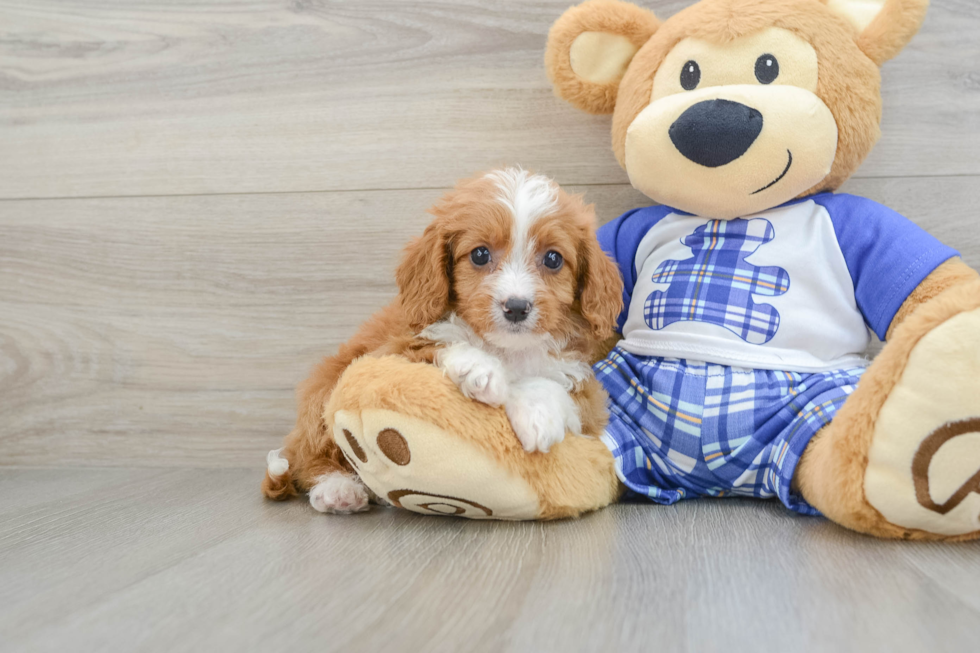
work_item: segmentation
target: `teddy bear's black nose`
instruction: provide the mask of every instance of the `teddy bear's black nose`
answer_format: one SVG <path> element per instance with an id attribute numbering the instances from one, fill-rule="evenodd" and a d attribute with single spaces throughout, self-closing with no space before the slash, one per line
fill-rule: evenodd
<path id="1" fill-rule="evenodd" d="M 677 150 L 694 163 L 711 168 L 722 166 L 733 161 L 743 155 L 757 138 L 763 127 L 763 116 L 759 111 L 740 103 L 722 99 L 702 101 L 688 108 L 669 128 L 669 135 Z"/>

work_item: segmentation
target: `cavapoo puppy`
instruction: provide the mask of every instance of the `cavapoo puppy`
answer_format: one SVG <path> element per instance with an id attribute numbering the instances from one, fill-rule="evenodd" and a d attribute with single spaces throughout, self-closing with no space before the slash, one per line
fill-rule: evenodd
<path id="1" fill-rule="evenodd" d="M 434 219 L 421 236 L 409 243 L 395 275 L 400 292 L 395 300 L 365 323 L 335 356 L 326 358 L 299 388 L 299 416 L 282 449 L 271 451 L 262 490 L 269 499 L 284 499 L 306 489 L 313 507 L 321 512 L 350 513 L 367 509 L 369 493 L 337 446 L 323 416 L 325 404 L 344 369 L 360 355 L 401 355 L 411 360 L 439 365 L 467 398 L 503 408 L 525 451 L 545 453 L 568 433 L 598 435 L 605 420 L 605 397 L 589 366 L 612 331 L 622 307 L 622 284 L 617 267 L 601 250 L 596 239 L 593 207 L 561 190 L 551 179 L 509 167 L 465 180 L 430 210 Z"/>

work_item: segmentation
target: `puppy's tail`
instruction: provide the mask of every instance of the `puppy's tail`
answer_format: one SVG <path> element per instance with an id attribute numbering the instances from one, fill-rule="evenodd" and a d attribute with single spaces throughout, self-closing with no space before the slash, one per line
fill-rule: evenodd
<path id="1" fill-rule="evenodd" d="M 261 486 L 263 494 L 268 498 L 274 500 L 286 500 L 298 494 L 289 469 L 289 461 L 282 454 L 283 448 L 269 451 L 267 458 L 267 470 Z"/>

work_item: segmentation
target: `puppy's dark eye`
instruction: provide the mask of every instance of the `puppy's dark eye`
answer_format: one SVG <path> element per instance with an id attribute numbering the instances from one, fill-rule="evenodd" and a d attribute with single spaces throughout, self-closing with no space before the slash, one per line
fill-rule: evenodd
<path id="1" fill-rule="evenodd" d="M 755 75 L 758 81 L 763 84 L 770 84 L 779 76 L 779 65 L 777 60 L 772 54 L 764 54 L 759 57 L 755 64 Z"/>
<path id="2" fill-rule="evenodd" d="M 680 81 L 681 85 L 684 89 L 689 91 L 695 89 L 699 84 L 701 76 L 701 72 L 698 64 L 695 61 L 691 60 L 685 63 L 680 74 Z"/>
<path id="3" fill-rule="evenodd" d="M 490 262 L 491 256 L 487 247 L 481 246 L 471 251 L 470 258 L 473 264 L 477 266 L 483 266 Z"/>
<path id="4" fill-rule="evenodd" d="M 543 260 L 544 266 L 552 270 L 557 270 L 561 268 L 563 264 L 563 258 L 561 254 L 553 250 L 546 252 Z"/>

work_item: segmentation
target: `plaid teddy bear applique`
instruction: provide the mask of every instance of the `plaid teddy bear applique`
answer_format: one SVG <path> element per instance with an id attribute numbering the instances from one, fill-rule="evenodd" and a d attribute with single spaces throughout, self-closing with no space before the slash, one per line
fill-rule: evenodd
<path id="1" fill-rule="evenodd" d="M 683 321 L 699 321 L 723 326 L 750 344 L 764 344 L 775 336 L 780 322 L 780 315 L 771 305 L 754 303 L 752 295 L 777 296 L 786 293 L 790 286 L 790 277 L 785 269 L 774 266 L 759 267 L 744 260 L 761 246 L 775 238 L 775 232 L 771 222 L 762 218 L 755 219 L 713 220 L 699 227 L 682 241 L 694 254 L 693 258 L 682 260 L 665 260 L 657 268 L 652 278 L 654 282 L 671 284 L 665 291 L 655 291 L 647 297 L 644 308 L 645 323 L 652 329 L 659 330 L 673 323 Z"/>

